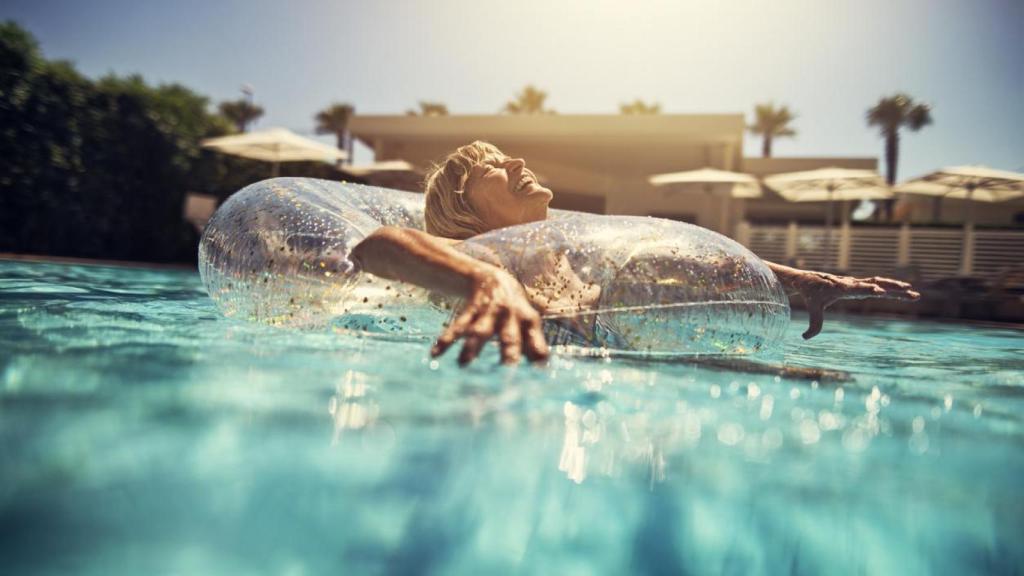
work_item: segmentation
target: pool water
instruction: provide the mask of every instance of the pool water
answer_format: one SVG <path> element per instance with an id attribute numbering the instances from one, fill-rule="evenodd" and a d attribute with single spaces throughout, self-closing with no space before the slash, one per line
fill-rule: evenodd
<path id="1" fill-rule="evenodd" d="M 800 337 L 806 318 L 794 318 L 778 363 L 848 371 L 853 381 L 790 379 L 683 363 L 558 355 L 546 366 L 499 367 L 495 348 L 468 369 L 457 368 L 454 353 L 436 362 L 426 356 L 430 341 L 280 330 L 222 318 L 203 290 L 196 273 L 0 261 L 0 572 L 14 574 L 270 574 L 436 573 L 653 574 L 921 574 L 1020 573 L 1024 564 L 1024 361 L 1022 333 L 1014 330 L 900 320 L 829 317 L 824 334 L 806 343 Z"/>

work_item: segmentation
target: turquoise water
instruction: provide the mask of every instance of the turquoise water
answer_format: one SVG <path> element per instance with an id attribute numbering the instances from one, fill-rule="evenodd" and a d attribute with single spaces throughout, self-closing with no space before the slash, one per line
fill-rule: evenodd
<path id="1" fill-rule="evenodd" d="M 223 319 L 204 293 L 196 273 L 0 262 L 0 556 L 5 574 L 267 574 L 435 573 L 656 574 L 913 574 L 1021 573 L 1024 560 L 1020 534 L 1024 533 L 1024 356 L 1020 331 L 923 322 L 831 317 L 822 336 L 804 343 L 800 316 L 792 323 L 783 353 L 787 364 L 849 371 L 853 382 L 794 380 L 679 363 L 557 356 L 545 367 L 498 368 L 495 349 L 467 370 L 448 358 L 432 364 L 425 343 L 279 330 Z"/>

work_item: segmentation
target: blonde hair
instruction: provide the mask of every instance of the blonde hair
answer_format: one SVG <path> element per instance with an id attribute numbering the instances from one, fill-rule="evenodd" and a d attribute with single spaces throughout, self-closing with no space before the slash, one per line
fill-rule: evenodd
<path id="1" fill-rule="evenodd" d="M 425 179 L 425 211 L 424 216 L 426 231 L 432 235 L 455 239 L 465 239 L 487 231 L 488 227 L 473 209 L 464 193 L 464 189 L 471 169 L 476 165 L 490 161 L 501 161 L 507 156 L 494 145 L 481 141 L 476 141 L 457 149 L 446 157 L 444 161 L 433 166 L 428 172 Z"/>

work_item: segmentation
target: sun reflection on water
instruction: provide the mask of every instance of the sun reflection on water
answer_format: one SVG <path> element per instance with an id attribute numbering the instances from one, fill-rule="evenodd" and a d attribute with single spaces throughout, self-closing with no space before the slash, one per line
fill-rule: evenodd
<path id="1" fill-rule="evenodd" d="M 332 445 L 336 445 L 345 430 L 360 430 L 374 426 L 379 415 L 380 409 L 376 401 L 368 397 L 367 374 L 353 370 L 348 370 L 335 386 L 335 393 L 330 398 L 328 405 L 328 412 L 332 418 L 334 426 Z"/>

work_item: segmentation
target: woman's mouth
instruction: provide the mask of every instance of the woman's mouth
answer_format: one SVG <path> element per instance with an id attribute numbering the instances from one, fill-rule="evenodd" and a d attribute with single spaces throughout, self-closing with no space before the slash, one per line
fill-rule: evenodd
<path id="1" fill-rule="evenodd" d="M 515 190 L 516 193 L 519 193 L 526 189 L 531 183 L 532 185 L 533 179 L 526 173 L 522 174 L 518 183 Z"/>

